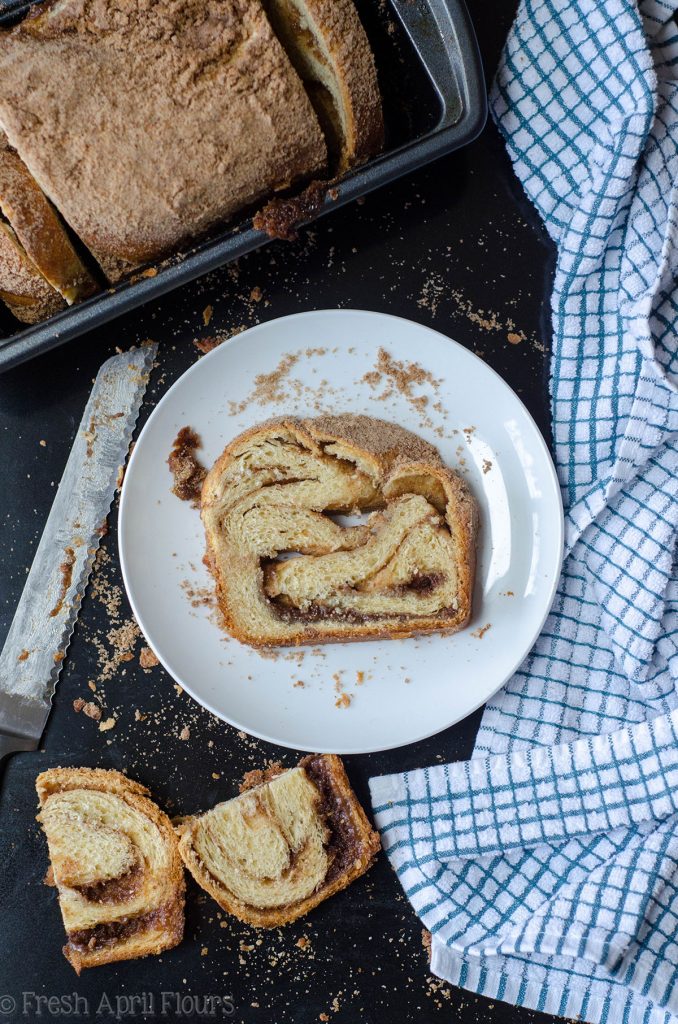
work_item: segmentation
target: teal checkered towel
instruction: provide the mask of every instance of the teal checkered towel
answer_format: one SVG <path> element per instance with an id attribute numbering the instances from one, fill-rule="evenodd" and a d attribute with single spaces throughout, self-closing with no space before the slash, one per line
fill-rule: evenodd
<path id="1" fill-rule="evenodd" d="M 675 558 L 678 515 L 678 33 L 673 18 L 675 2 L 622 0 L 523 0 L 500 63 L 491 106 L 524 187 L 559 250 L 553 296 L 552 410 L 556 457 L 566 510 L 566 560 L 553 610 L 536 645 L 519 671 L 485 710 L 472 761 L 371 780 L 374 810 L 386 851 L 413 906 L 433 936 L 432 968 L 440 977 L 488 996 L 595 1023 L 678 1022 L 678 576 Z"/>

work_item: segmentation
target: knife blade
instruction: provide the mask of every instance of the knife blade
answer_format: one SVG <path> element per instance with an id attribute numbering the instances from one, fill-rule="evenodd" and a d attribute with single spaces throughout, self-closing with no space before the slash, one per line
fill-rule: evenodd
<path id="1" fill-rule="evenodd" d="M 158 345 L 151 343 L 111 357 L 99 370 L 0 657 L 0 758 L 11 751 L 36 749 L 51 708 L 52 698 L 111 505 L 127 455 Z"/>

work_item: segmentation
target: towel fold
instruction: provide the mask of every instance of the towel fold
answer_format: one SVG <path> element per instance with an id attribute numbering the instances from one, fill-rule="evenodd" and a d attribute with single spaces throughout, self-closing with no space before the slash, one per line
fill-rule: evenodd
<path id="1" fill-rule="evenodd" d="M 678 576 L 676 562 L 678 511 L 678 29 L 672 19 L 677 4 L 649 0 L 523 0 L 502 57 L 490 103 L 519 177 L 558 248 L 552 310 L 551 390 L 555 455 L 566 511 L 566 558 L 553 609 L 535 646 L 521 668 L 485 709 L 472 761 L 371 780 L 372 798 L 385 849 L 417 913 L 433 935 L 432 970 L 454 984 L 532 1008 L 595 1022 L 678 1023 Z"/>

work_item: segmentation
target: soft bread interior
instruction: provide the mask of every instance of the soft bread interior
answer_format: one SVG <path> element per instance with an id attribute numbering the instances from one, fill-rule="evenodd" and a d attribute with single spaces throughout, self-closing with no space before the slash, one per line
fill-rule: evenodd
<path id="1" fill-rule="evenodd" d="M 67 931 L 82 930 L 115 917 L 135 915 L 164 902 L 164 874 L 171 865 L 172 849 L 156 824 L 118 795 L 88 791 L 73 791 L 51 795 L 41 813 L 41 821 L 48 840 L 55 880 L 59 887 L 63 920 Z M 114 879 L 122 880 L 137 861 L 142 868 L 145 876 L 143 886 L 121 886 L 113 908 L 105 901 L 99 902 L 81 891 L 82 887 L 102 885 Z"/>
<path id="2" fill-rule="evenodd" d="M 202 514 L 208 541 L 208 554 L 227 626 L 240 638 L 252 643 L 318 642 L 324 636 L 383 635 L 383 630 L 457 628 L 469 617 L 473 519 L 472 499 L 461 480 L 444 467 L 430 445 L 422 449 L 430 462 L 400 460 L 398 447 L 379 457 L 339 438 L 318 440 L 311 419 L 303 427 L 288 421 L 260 428 L 235 441 L 207 477 L 202 493 Z M 333 514 L 375 509 L 365 524 L 347 527 L 334 520 Z M 370 420 L 399 441 L 410 443 L 414 436 L 389 424 Z"/>
<path id="3" fill-rule="evenodd" d="M 326 830 L 318 810 L 319 793 L 301 767 L 286 772 L 267 784 L 217 806 L 200 818 L 193 833 L 193 846 L 203 868 L 238 901 L 256 908 L 280 907 L 296 903 L 310 895 L 323 881 L 327 873 L 329 861 L 325 846 Z"/>
<path id="4" fill-rule="evenodd" d="M 76 969 L 157 952 L 175 946 L 183 934 L 183 875 L 176 837 L 167 817 L 145 796 L 146 791 L 117 772 L 81 769 L 54 769 L 39 775 L 37 786 L 41 802 L 40 820 L 47 839 L 54 881 L 58 889 L 60 908 L 69 941 L 63 951 Z"/>
<path id="5" fill-rule="evenodd" d="M 247 773 L 240 796 L 220 804 L 203 814 L 183 820 L 178 826 L 180 856 L 195 879 L 227 912 L 256 927 L 276 927 L 293 921 L 350 884 L 370 867 L 381 845 L 353 791 L 338 755 L 307 755 L 294 769 L 284 770 L 278 765 Z"/>

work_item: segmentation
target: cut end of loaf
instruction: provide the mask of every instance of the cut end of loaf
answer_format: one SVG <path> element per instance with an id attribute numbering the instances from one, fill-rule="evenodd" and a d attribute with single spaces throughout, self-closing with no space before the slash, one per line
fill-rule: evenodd
<path id="1" fill-rule="evenodd" d="M 295 920 L 356 879 L 370 867 L 381 845 L 351 788 L 342 763 L 336 755 L 308 755 L 297 767 L 285 771 L 279 767 L 251 777 L 241 795 L 183 823 L 179 828 L 181 857 L 194 878 L 225 910 L 253 926 L 276 927 Z"/>
<path id="2" fill-rule="evenodd" d="M 35 782 L 40 805 L 39 820 L 47 839 L 52 873 L 58 892 L 61 912 L 68 939 L 63 952 L 78 974 L 84 968 L 154 954 L 173 948 L 182 940 L 184 923 L 184 877 L 175 834 L 168 817 L 148 798 L 148 790 L 117 772 L 103 769 L 57 768 L 41 773 Z"/>

